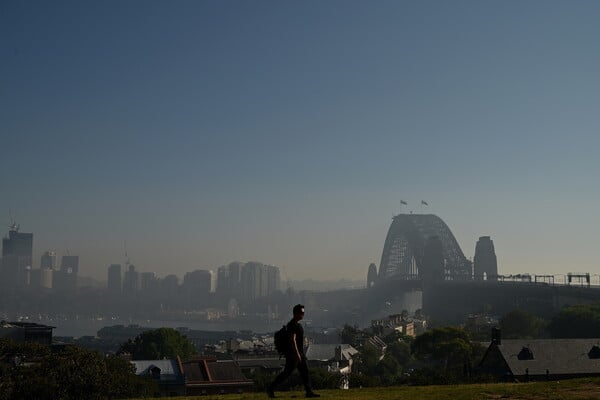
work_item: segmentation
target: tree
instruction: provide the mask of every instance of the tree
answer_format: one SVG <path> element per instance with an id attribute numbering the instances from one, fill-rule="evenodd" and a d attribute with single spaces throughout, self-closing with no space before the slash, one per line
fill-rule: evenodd
<path id="1" fill-rule="evenodd" d="M 401 341 L 396 341 L 388 344 L 386 351 L 386 357 L 389 356 L 393 358 L 400 366 L 405 367 L 412 359 L 410 346 L 407 342 Z"/>
<path id="2" fill-rule="evenodd" d="M 357 336 L 360 332 L 358 328 L 358 327 L 345 324 L 342 329 L 340 333 L 340 338 L 342 342 L 343 343 L 352 345 L 353 347 L 357 347 Z"/>
<path id="3" fill-rule="evenodd" d="M 357 372 L 368 375 L 373 375 L 375 372 L 375 368 L 379 360 L 379 355 L 377 351 L 374 347 L 370 346 L 363 346 L 355 357 L 356 367 Z"/>
<path id="4" fill-rule="evenodd" d="M 548 326 L 548 330 L 552 338 L 595 338 L 600 337 L 600 303 L 594 303 L 596 304 L 579 305 L 563 308 L 557 315 L 553 317 Z"/>
<path id="5" fill-rule="evenodd" d="M 386 353 L 384 357 L 377 364 L 375 369 L 375 373 L 379 376 L 383 385 L 392 385 L 398 383 L 400 375 L 402 371 L 402 367 L 395 358 L 395 357 L 388 353 Z"/>
<path id="6" fill-rule="evenodd" d="M 120 352 L 125 352 L 131 354 L 133 360 L 152 359 L 174 358 L 178 356 L 185 359 L 190 357 L 196 353 L 196 348 L 186 337 L 176 330 L 171 328 L 161 328 L 147 331 L 146 331 L 136 337 L 133 341 L 131 340 L 121 346 Z"/>
<path id="7" fill-rule="evenodd" d="M 73 346 L 67 347 L 62 352 L 50 353 L 47 349 L 35 354 L 31 353 L 36 349 L 36 345 L 22 344 L 14 347 L 19 348 L 26 348 L 30 355 L 25 359 L 26 363 L 3 370 L 0 381 L 0 399 L 37 399 L 41 400 L 60 399 L 66 400 L 85 399 L 92 399 L 129 398 L 150 395 L 155 391 L 156 383 L 135 375 L 133 364 L 115 356 L 105 357 L 94 351 L 86 350 Z"/>
<path id="8" fill-rule="evenodd" d="M 431 330 L 417 337 L 412 345 L 413 354 L 422 359 L 431 361 L 443 364 L 444 368 L 461 366 L 465 363 L 469 362 L 473 349 L 467 332 L 460 328 L 452 327 L 444 327 Z"/>
<path id="9" fill-rule="evenodd" d="M 507 339 L 532 339 L 540 337 L 541 333 L 544 328 L 545 324 L 543 320 L 527 312 L 519 310 L 514 310 L 504 315 L 500 320 L 500 327 L 502 331 L 502 336 Z"/>

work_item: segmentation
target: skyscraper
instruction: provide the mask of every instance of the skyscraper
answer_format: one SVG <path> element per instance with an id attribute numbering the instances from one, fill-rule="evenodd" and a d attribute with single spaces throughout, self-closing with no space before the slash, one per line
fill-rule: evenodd
<path id="1" fill-rule="evenodd" d="M 3 238 L 2 243 L 2 259 L 1 280 L 3 284 L 10 288 L 19 288 L 28 285 L 29 281 L 29 274 L 32 264 L 33 233 L 20 233 L 18 224 L 13 224 L 10 229 L 7 237 Z"/>
<path id="2" fill-rule="evenodd" d="M 218 295 L 225 299 L 234 298 L 239 298 L 241 288 L 240 284 L 241 276 L 241 271 L 243 264 L 239 262 L 233 262 L 227 265 L 219 267 L 217 274 L 217 286 L 216 291 Z"/>
<path id="3" fill-rule="evenodd" d="M 122 292 L 122 277 L 121 268 L 122 268 L 121 264 L 111 264 L 108 268 L 108 274 L 107 289 L 110 295 L 120 295 Z"/>
<path id="4" fill-rule="evenodd" d="M 258 298 L 268 296 L 280 289 L 281 283 L 279 267 L 264 264 L 257 262 L 249 262 L 244 264 L 241 270 L 241 297 L 245 300 L 253 301 Z"/>
<path id="5" fill-rule="evenodd" d="M 132 295 L 136 293 L 139 289 L 139 273 L 135 269 L 135 265 L 131 264 L 126 272 L 125 272 L 123 280 L 123 293 L 127 295 Z"/>
<path id="6" fill-rule="evenodd" d="M 75 293 L 77 286 L 77 280 L 79 265 L 79 256 L 67 255 L 61 257 L 60 271 L 55 271 L 54 274 L 53 287 L 56 292 L 63 293 Z"/>
<path id="7" fill-rule="evenodd" d="M 61 266 L 60 270 L 65 272 L 70 273 L 78 274 L 79 264 L 79 256 L 69 255 L 64 255 L 61 259 Z"/>
<path id="8" fill-rule="evenodd" d="M 182 287 L 186 300 L 187 306 L 193 309 L 205 306 L 209 298 L 209 294 L 211 290 L 212 273 L 207 270 L 196 270 L 186 273 L 184 276 Z"/>
<path id="9" fill-rule="evenodd" d="M 57 259 L 56 252 L 52 251 L 47 251 L 41 256 L 40 265 L 40 269 L 55 269 L 57 265 L 57 263 L 56 265 Z"/>
<path id="10" fill-rule="evenodd" d="M 157 290 L 158 286 L 158 280 L 153 272 L 144 272 L 140 274 L 140 290 L 142 291 L 146 291 L 148 292 Z"/>

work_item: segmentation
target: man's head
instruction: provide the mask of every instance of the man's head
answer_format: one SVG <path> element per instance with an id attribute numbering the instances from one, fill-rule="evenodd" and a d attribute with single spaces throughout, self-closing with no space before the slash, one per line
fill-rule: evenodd
<path id="1" fill-rule="evenodd" d="M 293 307 L 293 313 L 294 319 L 298 320 L 298 321 L 302 319 L 304 315 L 304 305 L 298 304 Z"/>

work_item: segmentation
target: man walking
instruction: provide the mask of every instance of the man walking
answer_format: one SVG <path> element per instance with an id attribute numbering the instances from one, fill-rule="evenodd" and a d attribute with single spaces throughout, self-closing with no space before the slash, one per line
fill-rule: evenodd
<path id="1" fill-rule="evenodd" d="M 297 368 L 301 377 L 305 390 L 307 398 L 315 398 L 321 396 L 313 392 L 310 385 L 309 374 L 306 357 L 304 353 L 304 331 L 302 325 L 298 322 L 304 318 L 304 306 L 298 303 L 293 309 L 293 317 L 287 325 L 287 331 L 289 335 L 289 341 L 288 349 L 285 354 L 286 363 L 284 369 L 267 388 L 267 393 L 270 398 L 275 398 L 274 389 L 290 376 L 294 369 Z"/>

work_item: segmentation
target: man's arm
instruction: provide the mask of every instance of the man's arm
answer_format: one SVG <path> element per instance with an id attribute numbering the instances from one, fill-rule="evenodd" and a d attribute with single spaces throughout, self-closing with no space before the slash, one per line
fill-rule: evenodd
<path id="1" fill-rule="evenodd" d="M 296 333 L 292 333 L 291 338 L 293 344 L 294 354 L 297 362 L 301 360 L 301 356 L 297 345 L 296 337 Z"/>

